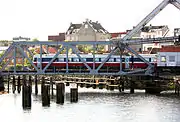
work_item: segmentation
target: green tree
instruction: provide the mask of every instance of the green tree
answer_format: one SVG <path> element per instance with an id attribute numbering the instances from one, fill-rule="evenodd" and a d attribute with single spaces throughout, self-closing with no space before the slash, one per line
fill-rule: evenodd
<path id="1" fill-rule="evenodd" d="M 36 38 L 35 38 L 31 40 L 35 42 L 38 41 L 40 41 Z"/>

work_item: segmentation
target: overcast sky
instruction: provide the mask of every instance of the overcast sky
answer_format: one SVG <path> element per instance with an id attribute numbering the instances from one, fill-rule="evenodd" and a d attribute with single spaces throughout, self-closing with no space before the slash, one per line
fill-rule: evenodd
<path id="1" fill-rule="evenodd" d="M 106 29 L 110 32 L 119 32 L 124 31 L 131 28 L 136 25 L 148 14 L 163 0 L 87 0 L 27 0 L 0 0 L 0 40 L 5 39 L 11 39 L 17 36 L 24 36 L 32 38 L 37 38 L 43 41 L 47 40 L 48 35 L 55 35 L 61 32 L 65 32 L 69 26 L 70 22 L 75 23 L 81 23 L 87 18 L 88 18 L 94 21 L 99 21 L 105 29 Z M 176 27 L 180 27 L 180 11 L 172 5 L 168 5 L 161 13 L 152 20 L 149 24 L 156 25 L 169 25 L 171 29 Z"/>

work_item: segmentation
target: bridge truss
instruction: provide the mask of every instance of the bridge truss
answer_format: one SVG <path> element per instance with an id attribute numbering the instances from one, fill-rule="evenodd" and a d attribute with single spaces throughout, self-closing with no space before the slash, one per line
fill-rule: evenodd
<path id="1" fill-rule="evenodd" d="M 0 73 L 3 75 L 10 74 L 15 75 L 32 74 L 36 75 L 37 74 L 41 75 L 52 74 L 65 74 L 70 75 L 68 74 L 79 75 L 132 75 L 152 75 L 154 70 L 154 66 L 140 55 L 128 46 L 134 44 L 139 44 L 160 43 L 173 42 L 179 38 L 177 37 L 164 37 L 160 38 L 144 39 L 137 39 L 133 40 L 131 39 L 133 35 L 139 31 L 151 20 L 161 11 L 169 4 L 172 4 L 180 10 L 180 0 L 165 0 L 162 2 L 149 14 L 131 31 L 123 38 L 118 40 L 102 41 L 89 41 L 67 42 L 50 42 L 46 41 L 32 42 L 13 42 L 0 59 L 2 67 L 0 70 Z M 126 49 L 127 50 L 139 58 L 149 66 L 145 69 L 141 69 L 127 70 L 128 71 L 123 70 L 122 63 L 122 57 L 123 53 Z M 99 72 L 99 71 L 112 55 L 117 52 L 119 52 L 120 56 L 120 66 L 119 71 L 111 72 Z M 57 57 L 63 50 L 65 50 L 66 58 L 66 67 L 65 72 L 48 72 L 47 70 L 53 62 Z M 69 55 L 69 49 L 72 49 L 73 53 L 77 56 L 87 69 L 86 72 L 79 72 L 81 71 L 74 72 L 70 72 L 69 67 L 69 63 L 68 59 Z M 107 56 L 98 67 L 95 66 L 96 49 L 97 45 L 113 45 L 113 48 Z M 94 48 L 92 48 L 93 52 L 93 65 L 91 68 L 88 64 L 81 56 L 79 49 L 76 47 L 79 45 L 90 45 Z M 43 46 L 49 47 L 54 46 L 59 47 L 59 49 L 52 59 L 50 61 L 44 68 L 42 65 L 42 58 Z M 21 71 L 20 71 L 16 69 L 17 63 L 16 64 L 17 51 L 21 52 L 23 59 L 23 63 L 26 58 L 34 70 L 32 71 L 25 71 L 23 67 Z M 34 53 L 29 50 L 30 45 L 31 46 L 37 46 L 37 44 L 40 48 L 40 65 L 39 67 L 34 64 L 32 58 Z M 14 67 L 13 71 L 9 71 L 7 67 L 12 60 L 14 61 Z M 5 63 L 6 64 L 2 64 L 2 63 L 4 59 L 8 57 L 9 58 Z M 13 51 L 13 56 L 9 57 L 8 54 L 12 53 Z M 24 66 L 24 62 L 22 65 Z"/>

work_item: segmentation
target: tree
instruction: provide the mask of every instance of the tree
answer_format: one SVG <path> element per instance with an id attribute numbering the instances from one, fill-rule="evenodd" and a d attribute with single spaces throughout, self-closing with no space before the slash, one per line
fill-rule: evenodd
<path id="1" fill-rule="evenodd" d="M 31 40 L 35 42 L 38 41 L 40 41 L 36 38 L 35 38 Z"/>

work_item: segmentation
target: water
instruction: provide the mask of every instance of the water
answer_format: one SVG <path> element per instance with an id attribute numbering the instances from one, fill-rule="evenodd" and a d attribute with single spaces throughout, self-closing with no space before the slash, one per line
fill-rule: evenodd
<path id="1" fill-rule="evenodd" d="M 4 95 L 0 95 L 0 121 L 11 122 L 180 122 L 180 104 L 179 106 L 180 101 L 179 97 L 171 95 L 159 95 L 161 96 L 143 94 L 143 91 L 138 91 L 134 94 L 122 93 L 117 92 L 119 91 L 114 91 L 98 90 L 82 88 L 79 89 L 79 99 L 78 103 L 70 103 L 69 96 L 69 88 L 66 88 L 66 99 L 64 105 L 57 105 L 52 99 L 50 107 L 42 107 L 41 100 L 41 96 L 39 95 L 36 97 L 33 93 L 32 102 L 32 109 L 24 111 L 22 108 L 22 100 L 20 94 L 12 94 L 12 93 Z"/>

